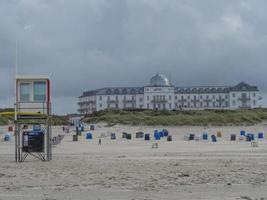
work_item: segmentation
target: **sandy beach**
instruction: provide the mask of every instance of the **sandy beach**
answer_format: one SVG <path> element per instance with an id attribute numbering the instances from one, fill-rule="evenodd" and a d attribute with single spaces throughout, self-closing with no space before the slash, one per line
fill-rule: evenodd
<path id="1" fill-rule="evenodd" d="M 86 140 L 84 135 L 80 137 L 78 142 L 72 142 L 73 129 L 69 134 L 63 133 L 61 127 L 53 127 L 53 135 L 65 134 L 63 141 L 53 148 L 53 160 L 49 162 L 43 162 L 30 158 L 23 163 L 14 163 L 14 142 L 0 142 L 0 200 L 17 200 L 36 199 L 41 200 L 64 199 L 122 200 L 127 199 L 131 200 L 194 199 L 249 199 L 258 200 L 267 199 L 267 140 L 257 140 L 259 147 L 252 148 L 250 142 L 240 141 L 230 141 L 230 134 L 239 134 L 240 129 L 255 133 L 267 130 L 267 124 L 244 127 L 231 126 L 225 127 L 152 127 L 119 126 L 107 127 L 101 124 L 93 131 L 93 140 Z M 135 132 L 140 131 L 153 134 L 153 130 L 167 128 L 173 137 L 173 142 L 167 142 L 165 138 L 158 142 L 159 149 L 152 149 L 153 140 L 147 141 L 135 138 Z M 218 139 L 217 143 L 198 141 L 184 141 L 184 134 L 188 132 L 199 134 L 205 131 L 212 135 L 221 130 L 224 137 Z M 133 139 L 127 140 L 120 138 L 123 131 L 132 133 Z M 99 135 L 107 135 L 102 140 L 102 146 L 98 145 L 98 139 Z M 117 140 L 110 140 L 110 132 L 116 132 Z M 0 131 L 4 131 L 8 127 L 0 127 Z"/>

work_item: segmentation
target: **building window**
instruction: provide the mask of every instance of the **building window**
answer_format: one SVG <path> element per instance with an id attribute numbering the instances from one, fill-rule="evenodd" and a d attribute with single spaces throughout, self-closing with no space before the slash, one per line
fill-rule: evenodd
<path id="1" fill-rule="evenodd" d="M 256 106 L 256 100 L 253 100 L 253 105 Z"/>
<path id="2" fill-rule="evenodd" d="M 172 109 L 172 107 L 170 103 L 169 105 L 169 109 Z"/>
<path id="3" fill-rule="evenodd" d="M 225 95 L 225 99 L 229 98 L 228 97 L 228 95 Z"/>
<path id="4" fill-rule="evenodd" d="M 175 100 L 177 100 L 177 96 L 175 96 Z"/>
<path id="5" fill-rule="evenodd" d="M 100 95 L 99 100 L 102 100 L 102 96 L 101 97 Z"/>
<path id="6" fill-rule="evenodd" d="M 189 99 L 190 99 L 190 96 L 186 97 Z"/>
<path id="7" fill-rule="evenodd" d="M 213 95 L 213 99 L 215 99 L 215 95 Z"/>
<path id="8" fill-rule="evenodd" d="M 108 102 L 110 100 L 110 96 L 108 96 Z"/>
<path id="9" fill-rule="evenodd" d="M 100 102 L 99 107 L 102 108 L 102 104 Z"/>
<path id="10" fill-rule="evenodd" d="M 34 101 L 40 101 L 42 102 L 46 100 L 46 82 L 34 82 Z"/>
<path id="11" fill-rule="evenodd" d="M 118 101 L 118 96 L 116 96 L 116 100 Z"/>
<path id="12" fill-rule="evenodd" d="M 140 97 L 139 101 L 142 102 L 143 99 Z"/>
<path id="13" fill-rule="evenodd" d="M 147 100 L 149 100 L 149 96 L 147 96 Z"/>
<path id="14" fill-rule="evenodd" d="M 30 101 L 30 84 L 28 83 L 21 83 L 20 86 L 20 100 L 21 102 Z"/>
<path id="15" fill-rule="evenodd" d="M 169 96 L 169 100 L 171 100 L 171 96 Z"/>
<path id="16" fill-rule="evenodd" d="M 163 103 L 163 108 L 165 111 L 166 107 L 165 109 L 166 105 L 164 104 Z"/>
<path id="17" fill-rule="evenodd" d="M 234 94 L 233 92 L 232 97 L 235 98 L 235 93 Z"/>
<path id="18" fill-rule="evenodd" d="M 241 96 L 242 99 L 246 99 L 247 98 L 247 94 L 246 93 L 242 93 Z"/>
<path id="19" fill-rule="evenodd" d="M 254 91 L 253 96 L 254 98 L 256 95 Z"/>
<path id="20" fill-rule="evenodd" d="M 190 102 L 188 102 L 187 106 L 189 109 L 190 105 Z"/>
<path id="21" fill-rule="evenodd" d="M 231 102 L 233 103 L 233 106 L 235 106 L 235 101 Z"/>
<path id="22" fill-rule="evenodd" d="M 200 102 L 200 107 L 203 107 L 203 102 Z"/>
<path id="23" fill-rule="evenodd" d="M 116 104 L 116 109 L 118 109 L 118 104 Z"/>
<path id="24" fill-rule="evenodd" d="M 215 107 L 215 102 L 213 102 L 213 107 Z"/>
<path id="25" fill-rule="evenodd" d="M 126 100 L 126 96 L 124 96 L 124 100 Z"/>
<path id="26" fill-rule="evenodd" d="M 200 99 L 202 99 L 202 95 L 200 95 Z"/>
<path id="27" fill-rule="evenodd" d="M 147 109 L 149 109 L 149 104 L 147 104 Z"/>
<path id="28" fill-rule="evenodd" d="M 132 96 L 132 100 L 134 100 L 134 96 Z"/>

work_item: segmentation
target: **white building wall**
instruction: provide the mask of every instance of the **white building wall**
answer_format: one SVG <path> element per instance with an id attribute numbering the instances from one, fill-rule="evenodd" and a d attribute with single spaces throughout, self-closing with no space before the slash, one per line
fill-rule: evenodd
<path id="1" fill-rule="evenodd" d="M 174 109 L 174 87 L 145 87 L 144 90 L 144 108 L 147 109 L 153 109 L 164 110 L 162 109 L 170 110 Z"/>
<path id="2" fill-rule="evenodd" d="M 175 100 L 174 104 L 176 109 L 193 110 L 216 109 L 225 109 L 229 108 L 229 97 L 228 93 L 185 93 L 181 94 L 177 93 L 176 95 L 175 93 Z M 182 104 L 182 103 L 182 98 L 184 102 L 184 104 Z M 220 105 L 220 99 L 222 100 Z"/>
<path id="3" fill-rule="evenodd" d="M 256 108 L 261 106 L 259 101 L 261 97 L 260 98 L 259 92 L 255 91 L 233 91 L 235 92 L 230 92 L 229 97 L 230 95 L 230 109 L 236 109 L 249 107 L 247 108 Z M 248 99 L 246 102 L 247 103 L 242 103 L 242 95 L 243 95 L 245 94 Z"/>
<path id="4" fill-rule="evenodd" d="M 144 106 L 144 95 L 142 94 L 120 94 L 116 95 L 112 94 L 113 95 L 97 95 L 96 99 L 97 99 L 96 105 L 97 111 L 106 109 L 110 108 L 111 109 L 142 109 Z"/>

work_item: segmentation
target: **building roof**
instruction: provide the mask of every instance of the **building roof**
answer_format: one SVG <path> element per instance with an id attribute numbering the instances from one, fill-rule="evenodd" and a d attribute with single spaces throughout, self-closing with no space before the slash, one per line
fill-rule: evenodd
<path id="1" fill-rule="evenodd" d="M 95 90 L 89 91 L 87 91 L 83 92 L 83 95 L 79 97 L 91 96 L 96 95 L 120 95 L 137 94 L 143 94 L 144 92 L 144 87 L 111 87 L 107 88 L 103 88 Z"/>
<path id="2" fill-rule="evenodd" d="M 175 87 L 175 93 L 228 93 L 229 91 L 229 87 L 223 86 L 195 86 L 193 87 Z"/>
<path id="3" fill-rule="evenodd" d="M 179 87 L 174 87 L 175 94 L 176 93 L 182 93 L 180 94 L 189 93 L 201 93 L 205 94 L 212 93 L 228 93 L 234 91 L 258 91 L 258 90 L 257 86 L 252 86 L 244 82 L 242 82 L 234 86 L 199 86 Z M 144 92 L 144 87 L 111 87 L 107 88 L 103 88 L 95 90 L 89 91 L 85 91 L 81 97 L 99 95 L 124 95 L 139 94 L 143 94 Z M 155 87 L 152 85 L 150 86 L 145 86 L 148 87 Z M 164 86 L 160 86 L 162 87 L 166 87 L 166 85 Z"/>
<path id="4" fill-rule="evenodd" d="M 228 88 L 231 90 L 229 91 L 258 91 L 258 90 L 257 86 L 252 86 L 244 82 L 242 82 L 236 85 L 236 86 Z"/>
<path id="5" fill-rule="evenodd" d="M 227 93 L 233 91 L 258 91 L 258 90 L 257 86 L 252 86 L 244 82 L 242 82 L 234 86 L 200 86 L 182 87 L 175 87 L 175 93 Z"/>
<path id="6" fill-rule="evenodd" d="M 170 82 L 166 76 L 162 74 L 156 73 L 158 74 L 156 74 L 153 76 L 152 77 L 150 80 L 150 82 L 149 86 L 158 87 L 162 87 L 171 86 Z"/>

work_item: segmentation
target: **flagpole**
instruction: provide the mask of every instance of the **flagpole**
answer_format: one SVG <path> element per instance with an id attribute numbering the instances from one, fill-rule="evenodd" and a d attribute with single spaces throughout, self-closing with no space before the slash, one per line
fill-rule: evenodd
<path id="1" fill-rule="evenodd" d="M 17 119 L 17 101 L 16 103 L 17 99 L 16 97 L 17 95 L 17 91 L 16 93 L 17 89 L 16 78 L 17 74 L 18 60 L 17 61 L 18 53 L 18 43 L 16 38 L 16 43 L 15 58 L 15 68 L 14 81 L 15 85 L 14 87 L 14 91 L 15 97 L 14 95 L 15 102 L 14 117 L 15 123 Z"/>

